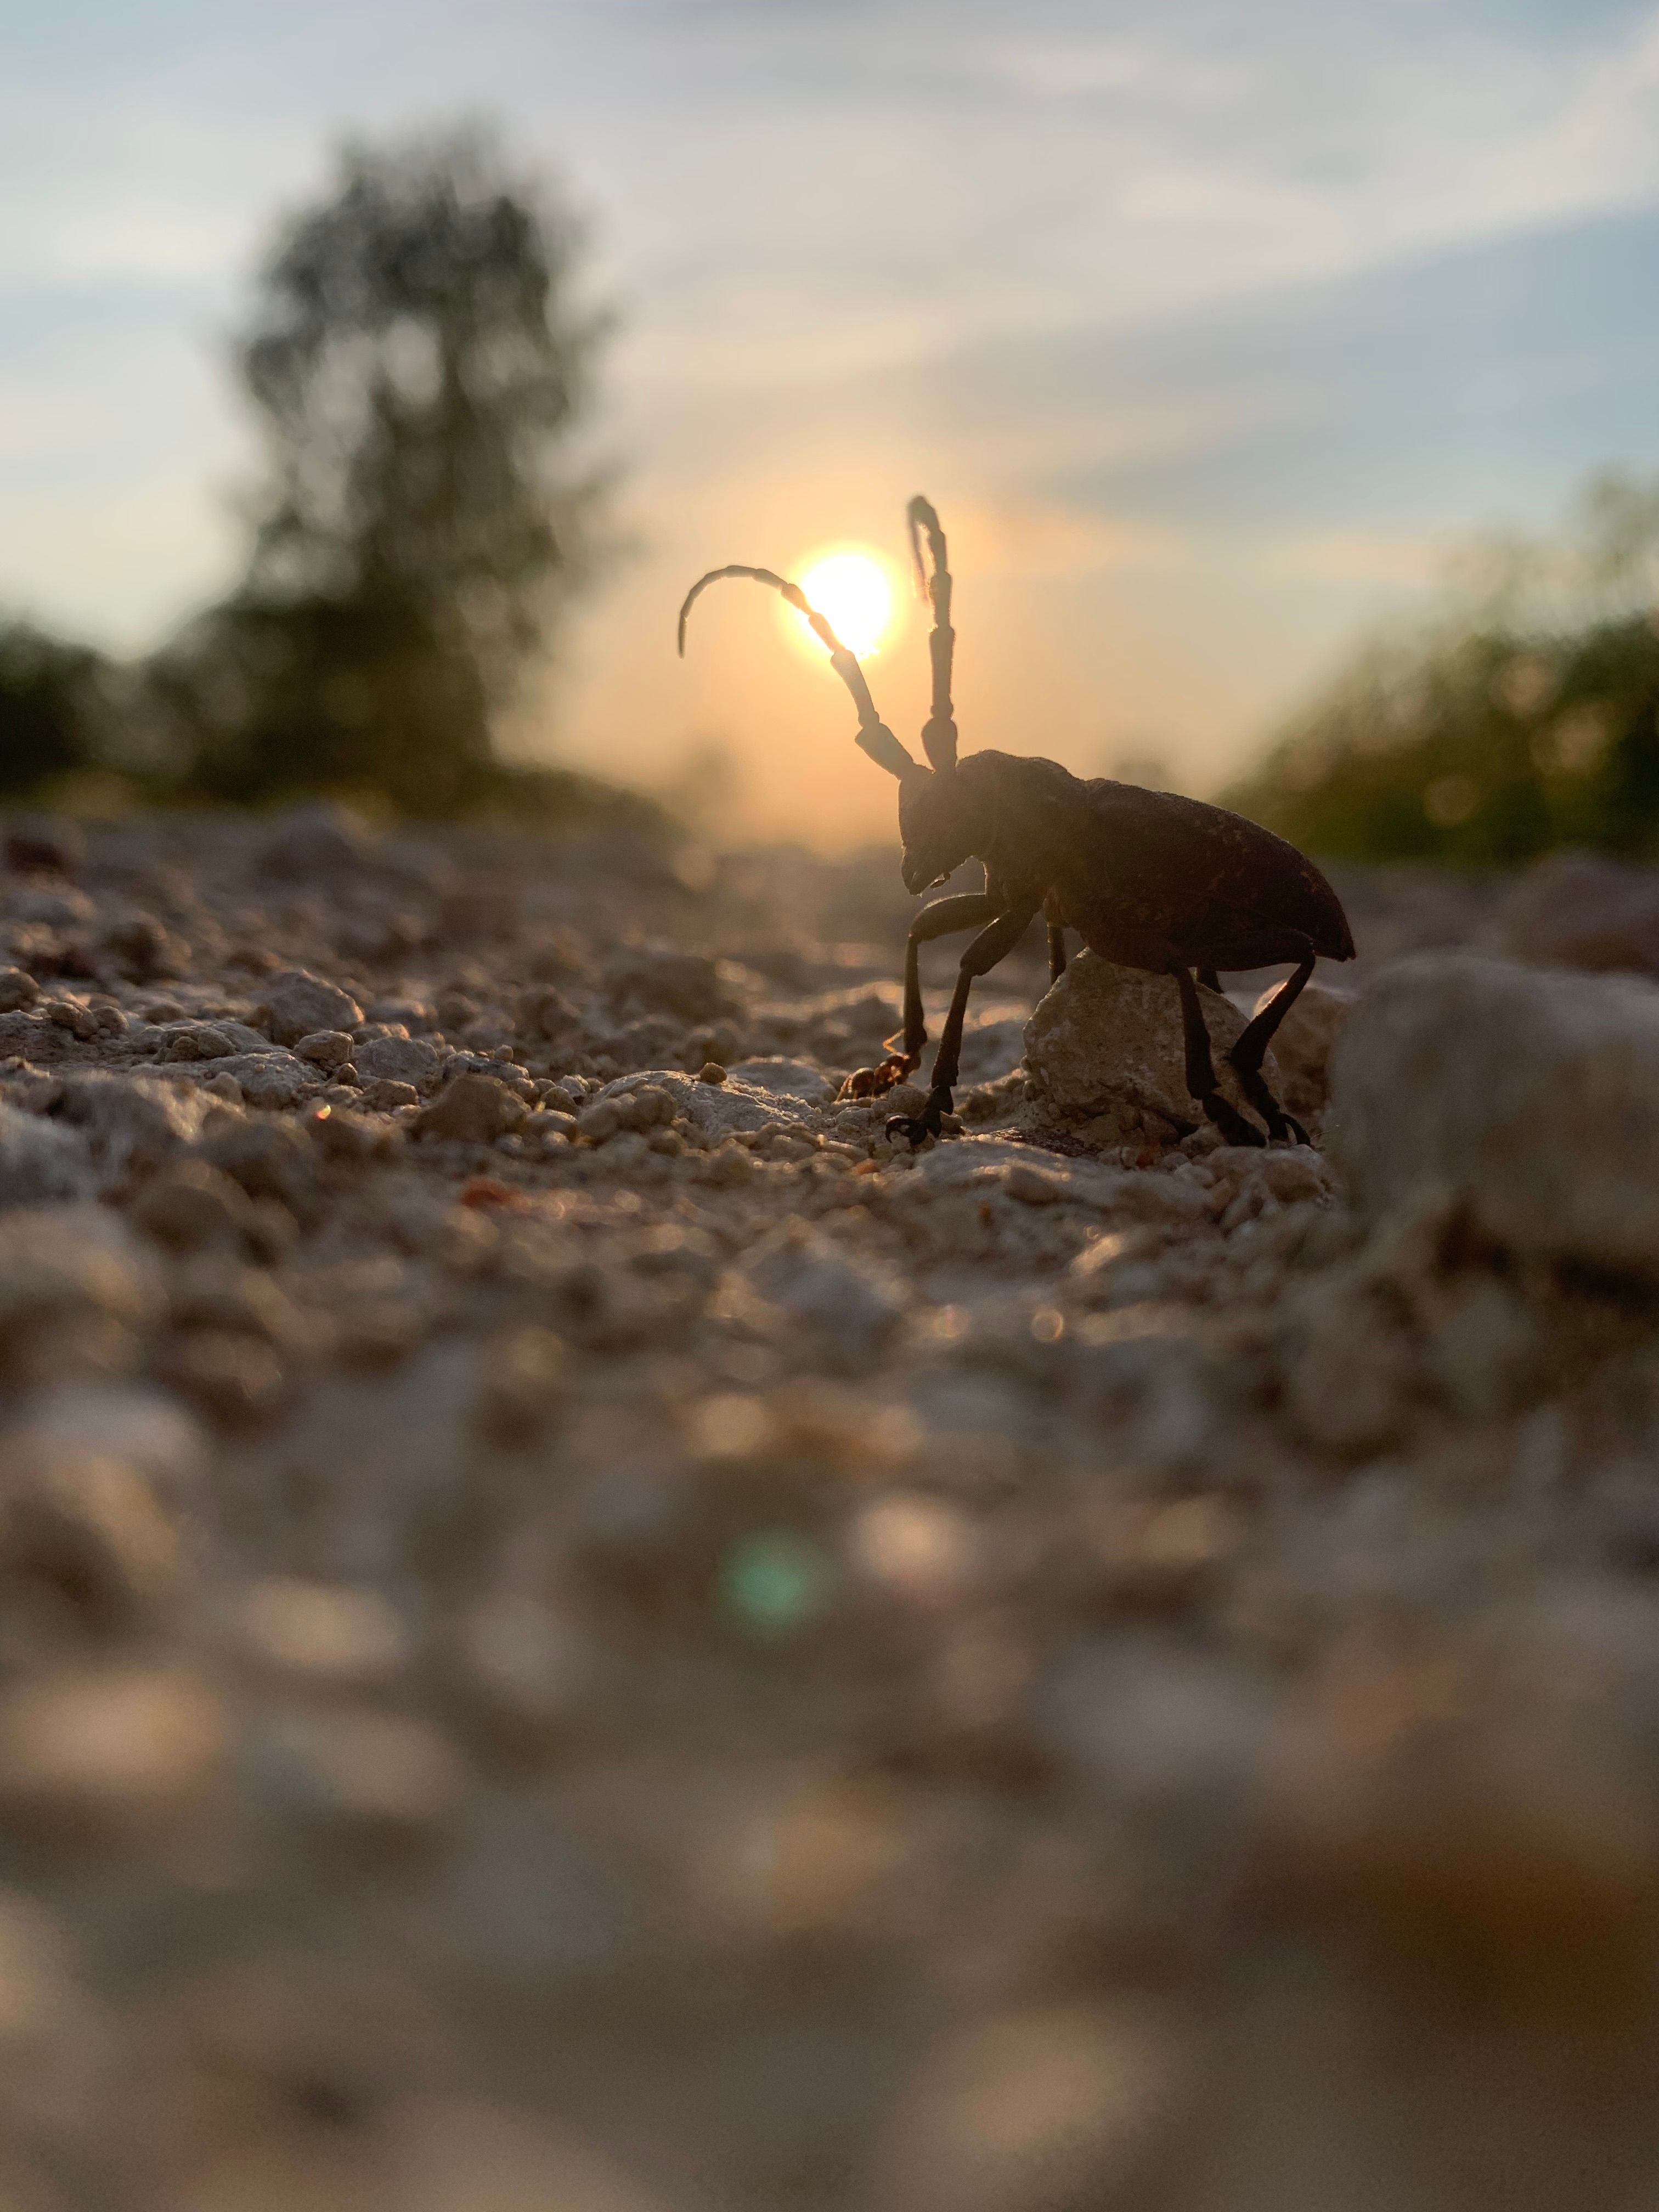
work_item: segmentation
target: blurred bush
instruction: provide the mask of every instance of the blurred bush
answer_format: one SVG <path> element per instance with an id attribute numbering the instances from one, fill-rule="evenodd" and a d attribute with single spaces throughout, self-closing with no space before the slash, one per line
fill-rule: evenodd
<path id="1" fill-rule="evenodd" d="M 246 803 L 318 791 L 382 800 L 410 815 L 444 815 L 501 801 L 548 817 L 597 799 L 593 779 L 509 768 L 495 757 L 491 732 L 532 664 L 550 653 L 565 605 L 591 570 L 602 481 L 568 465 L 599 324 L 573 305 L 571 274 L 579 241 L 574 219 L 545 189 L 512 173 L 487 133 L 475 130 L 344 150 L 331 194 L 286 223 L 265 262 L 236 361 L 268 457 L 246 574 L 234 593 L 190 623 L 149 665 L 152 771 L 178 795 Z"/>
<path id="2" fill-rule="evenodd" d="M 0 620 L 0 793 L 32 793 L 80 775 L 98 763 L 107 740 L 109 665 L 92 647 L 53 635 L 21 619 Z"/>
<path id="3" fill-rule="evenodd" d="M 1430 860 L 1473 866 L 1515 863 L 1561 844 L 1659 856 L 1659 487 L 1608 474 L 1592 482 L 1559 542 L 1484 541 L 1465 555 L 1438 616 L 1416 632 L 1368 645 L 1283 733 L 1258 768 L 1223 796 L 1226 803 L 1310 850 L 1339 860 Z"/>

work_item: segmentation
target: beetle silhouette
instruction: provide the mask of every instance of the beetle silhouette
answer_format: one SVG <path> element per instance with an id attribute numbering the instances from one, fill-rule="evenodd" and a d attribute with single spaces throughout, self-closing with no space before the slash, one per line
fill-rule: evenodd
<path id="1" fill-rule="evenodd" d="M 877 714 L 861 665 L 797 585 L 768 569 L 733 564 L 704 574 L 688 592 L 678 618 L 682 657 L 690 607 L 708 584 L 729 576 L 753 579 L 778 591 L 808 619 L 855 702 L 858 745 L 898 781 L 902 880 L 913 894 L 939 884 L 970 857 L 984 866 L 985 890 L 937 900 L 917 913 L 907 937 L 902 1026 L 881 1067 L 850 1077 L 845 1096 L 877 1096 L 917 1068 L 927 1037 L 918 969 L 921 944 L 968 927 L 979 931 L 963 954 L 921 1114 L 889 1118 L 888 1133 L 918 1146 L 939 1132 L 958 1078 L 963 1027 L 972 985 L 1012 951 L 1039 911 L 1047 918 L 1051 982 L 1064 971 L 1067 929 L 1106 961 L 1172 978 L 1180 996 L 1188 1089 L 1205 1115 L 1235 1145 L 1308 1137 L 1273 1097 L 1261 1073 L 1267 1048 L 1322 957 L 1344 962 L 1355 951 L 1341 902 L 1322 872 L 1289 842 L 1225 808 L 1108 779 L 1079 779 L 1054 761 L 987 750 L 959 757 L 951 690 L 955 637 L 945 535 L 929 501 L 915 497 L 907 516 L 917 580 L 933 606 L 931 713 L 921 734 L 927 765 L 918 763 Z M 1219 973 L 1289 963 L 1296 968 L 1226 1054 L 1242 1095 L 1263 1119 L 1266 1136 L 1220 1094 L 1195 979 L 1217 990 Z"/>

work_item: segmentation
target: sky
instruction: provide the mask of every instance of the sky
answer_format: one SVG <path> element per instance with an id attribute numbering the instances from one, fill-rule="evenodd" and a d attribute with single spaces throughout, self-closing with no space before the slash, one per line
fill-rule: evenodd
<path id="1" fill-rule="evenodd" d="M 475 116 L 497 120 L 516 158 L 554 175 L 589 224 L 583 290 L 616 313 L 591 443 L 619 465 L 618 520 L 632 550 L 572 623 L 563 664 L 526 702 L 518 742 L 635 778 L 671 781 L 708 744 L 731 755 L 732 826 L 832 843 L 891 832 L 892 785 L 853 749 L 846 695 L 756 591 L 731 585 L 700 604 L 685 663 L 673 657 L 673 613 L 695 576 L 728 560 L 793 568 L 820 550 L 867 546 L 903 581 L 902 504 L 927 492 L 951 534 L 963 743 L 1044 752 L 1086 774 L 1158 758 L 1181 788 L 1213 793 L 1369 629 L 1414 605 L 1470 531 L 1548 527 L 1592 469 L 1659 467 L 1659 11 L 1631 0 L 55 0 L 51 9 L 0 0 L 0 602 L 124 651 L 155 643 L 235 578 L 255 448 L 228 371 L 228 344 L 273 220 L 325 188 L 336 142 Z M 902 588 L 897 623 L 868 672 L 886 719 L 912 739 L 927 709 L 922 622 Z"/>

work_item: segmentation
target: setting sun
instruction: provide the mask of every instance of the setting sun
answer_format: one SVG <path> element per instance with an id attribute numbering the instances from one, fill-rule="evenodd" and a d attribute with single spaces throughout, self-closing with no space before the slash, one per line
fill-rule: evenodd
<path id="1" fill-rule="evenodd" d="M 892 596 L 884 570 L 873 558 L 860 553 L 845 550 L 814 562 L 799 579 L 810 604 L 823 615 L 848 649 L 858 659 L 874 653 L 891 615 Z M 803 635 L 816 646 L 817 641 L 802 617 L 795 616 Z"/>

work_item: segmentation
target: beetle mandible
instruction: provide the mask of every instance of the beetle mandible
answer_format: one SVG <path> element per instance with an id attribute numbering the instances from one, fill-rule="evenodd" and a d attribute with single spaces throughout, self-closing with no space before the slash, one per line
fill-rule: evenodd
<path id="1" fill-rule="evenodd" d="M 908 503 L 908 522 L 917 581 L 933 607 L 931 711 L 921 736 L 928 765 L 919 764 L 877 714 L 862 668 L 797 585 L 768 569 L 734 564 L 708 573 L 688 592 L 678 618 L 681 655 L 690 606 L 710 582 L 732 575 L 773 586 L 805 617 L 825 647 L 858 711 L 857 744 L 898 780 L 902 881 L 913 895 L 939 884 L 970 857 L 984 866 L 985 890 L 937 900 L 915 915 L 907 939 L 902 1026 L 881 1067 L 850 1079 L 844 1095 L 876 1095 L 915 1070 L 927 1037 L 919 975 L 919 945 L 951 932 L 978 928 L 963 958 L 921 1115 L 890 1117 L 888 1132 L 917 1145 L 939 1133 L 958 1077 L 962 1032 L 971 986 L 1012 951 L 1040 910 L 1047 920 L 1051 981 L 1064 971 L 1067 928 L 1106 961 L 1172 978 L 1181 997 L 1188 1091 L 1230 1143 L 1255 1146 L 1307 1133 L 1273 1097 L 1261 1073 L 1267 1045 L 1322 957 L 1340 961 L 1353 957 L 1352 939 L 1340 899 L 1322 872 L 1289 842 L 1231 811 L 1187 798 L 1103 778 L 1082 780 L 1048 759 L 984 750 L 959 758 L 951 690 L 955 637 L 945 537 L 933 507 L 920 495 Z M 1247 1026 L 1226 1055 L 1243 1095 L 1266 1123 L 1266 1137 L 1220 1094 L 1195 981 L 1218 990 L 1218 973 L 1290 963 L 1296 970 Z"/>

